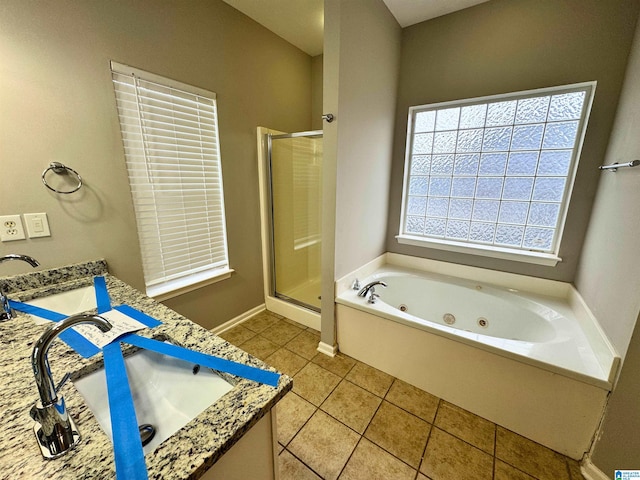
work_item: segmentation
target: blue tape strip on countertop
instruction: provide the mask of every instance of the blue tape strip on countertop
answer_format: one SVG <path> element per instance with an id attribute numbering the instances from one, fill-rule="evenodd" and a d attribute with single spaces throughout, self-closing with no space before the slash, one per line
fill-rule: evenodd
<path id="1" fill-rule="evenodd" d="M 107 312 L 112 309 L 110 299 L 106 285 L 106 281 L 104 276 L 95 276 L 94 279 L 94 286 L 96 301 L 97 309 L 97 313 L 99 314 Z"/>
<path id="2" fill-rule="evenodd" d="M 71 328 L 62 332 L 58 337 L 62 340 L 84 358 L 89 358 L 101 351 L 100 349 L 76 331 Z M 10 306 L 16 310 L 48 320 L 56 322 L 61 321 L 69 316 L 63 314 L 39 307 L 20 302 L 9 300 Z"/>
<path id="3" fill-rule="evenodd" d="M 138 423 L 120 344 L 116 341 L 104 346 L 103 351 L 113 442 L 116 471 L 116 479 L 121 480 L 139 480 L 148 479 L 147 472 L 141 440 L 138 431 Z"/>
<path id="4" fill-rule="evenodd" d="M 73 329 L 70 329 L 63 332 L 59 337 L 79 354 L 84 358 L 89 358 L 101 352 L 101 350 L 82 335 Z M 9 304 L 13 309 L 48 320 L 56 322 L 61 321 L 69 316 L 67 315 L 18 301 L 9 300 Z M 97 275 L 94 279 L 94 287 L 98 314 L 104 313 L 112 309 L 111 303 L 106 285 L 105 277 Z M 151 328 L 161 325 L 162 322 L 127 305 L 121 305 L 113 308 L 130 317 Z"/>
<path id="5" fill-rule="evenodd" d="M 158 326 L 162 324 L 162 322 L 140 311 L 133 308 L 128 305 L 118 305 L 112 308 L 136 320 L 150 328 Z"/>
<path id="6" fill-rule="evenodd" d="M 16 301 L 9 299 L 9 303 L 10 307 L 18 311 L 43 318 L 49 320 L 56 322 L 67 318 L 67 315 L 62 314 L 46 309 L 25 303 Z"/>
<path id="7" fill-rule="evenodd" d="M 171 344 L 128 333 L 103 348 L 103 353 L 112 431 L 117 480 L 148 480 L 144 454 L 138 430 L 138 423 L 121 348 L 121 342 L 163 354 L 189 362 L 276 387 L 280 378 L 280 374 L 187 349 Z M 61 334 L 60 338 L 86 358 L 101 352 L 98 348 L 74 330 L 70 329 Z M 65 319 L 66 315 L 24 303 L 9 300 L 10 305 L 17 310 L 56 322 Z M 104 277 L 94 277 L 94 284 L 98 314 L 111 310 L 111 304 Z M 127 305 L 120 305 L 113 308 L 151 328 L 160 325 L 160 321 Z"/>
<path id="8" fill-rule="evenodd" d="M 177 358 L 192 363 L 200 365 L 241 377 L 261 383 L 276 387 L 280 378 L 280 374 L 264 370 L 206 354 L 191 350 L 171 344 L 139 336 L 135 334 L 127 334 L 121 337 L 119 341 Z"/>

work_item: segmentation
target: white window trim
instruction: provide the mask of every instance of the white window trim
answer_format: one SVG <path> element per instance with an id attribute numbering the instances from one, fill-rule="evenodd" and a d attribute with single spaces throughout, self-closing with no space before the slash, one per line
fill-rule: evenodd
<path id="1" fill-rule="evenodd" d="M 494 258 L 548 266 L 554 266 L 563 260 L 558 255 L 532 251 L 516 251 L 512 249 L 489 245 L 472 245 L 451 240 L 429 239 L 406 235 L 398 235 L 396 238 L 398 243 L 460 253 L 475 255 Z"/>
<path id="2" fill-rule="evenodd" d="M 405 211 L 407 205 L 410 171 L 411 151 L 413 136 L 412 118 L 415 110 L 424 109 L 427 105 L 413 106 L 409 107 L 407 129 L 401 210 L 399 233 L 396 237 L 398 243 L 460 253 L 490 257 L 547 266 L 555 266 L 563 260 L 558 255 L 563 234 L 579 161 L 587 128 L 586 121 L 589 117 L 593 102 L 597 81 L 592 81 L 566 85 L 566 90 L 588 88 L 585 104 L 580 121 L 584 125 L 577 140 L 575 151 L 567 178 L 567 187 L 561 203 L 563 210 L 558 219 L 556 240 L 551 253 L 497 246 L 463 242 L 452 240 L 418 236 L 403 233 L 406 219 Z M 551 87 L 473 98 L 474 103 L 487 103 L 493 100 L 506 100 L 513 97 L 539 96 L 547 92 L 556 92 L 564 86 Z M 461 100 L 454 100 L 440 103 L 428 104 L 430 108 L 436 109 L 460 105 Z"/>
<path id="3" fill-rule="evenodd" d="M 206 270 L 197 274 L 193 274 L 188 277 L 174 280 L 157 287 L 147 287 L 147 295 L 157 301 L 162 301 L 179 296 L 181 295 L 218 282 L 230 278 L 235 270 L 228 268 L 222 269 L 214 269 Z"/>
<path id="4" fill-rule="evenodd" d="M 145 274 L 146 294 L 159 301 L 166 300 L 217 282 L 229 278 L 234 271 L 229 266 L 223 184 L 220 159 L 220 145 L 218 127 L 216 97 L 215 93 L 176 81 L 148 72 L 132 67 L 111 61 L 111 71 L 121 75 L 136 77 L 148 82 L 154 83 L 209 99 L 213 101 L 213 113 L 214 117 L 213 132 L 216 139 L 216 154 L 218 158 L 217 167 L 219 171 L 219 178 L 217 179 L 219 196 L 221 231 L 224 261 L 221 256 L 219 262 L 198 268 L 191 267 L 189 272 L 181 274 L 168 275 L 162 280 L 149 281 Z M 136 220 L 139 226 L 139 220 L 136 213 Z"/>

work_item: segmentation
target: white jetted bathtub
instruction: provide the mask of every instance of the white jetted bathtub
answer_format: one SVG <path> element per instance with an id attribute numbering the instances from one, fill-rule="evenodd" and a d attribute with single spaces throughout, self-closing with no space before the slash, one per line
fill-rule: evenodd
<path id="1" fill-rule="evenodd" d="M 442 398 L 573 458 L 580 459 L 589 448 L 617 372 L 619 358 L 573 287 L 569 284 L 391 254 L 386 255 L 339 281 L 337 287 L 337 340 L 341 351 Z M 380 296 L 373 305 L 348 286 L 357 276 L 362 286 L 379 280 L 388 286 L 377 285 L 374 292 Z"/>

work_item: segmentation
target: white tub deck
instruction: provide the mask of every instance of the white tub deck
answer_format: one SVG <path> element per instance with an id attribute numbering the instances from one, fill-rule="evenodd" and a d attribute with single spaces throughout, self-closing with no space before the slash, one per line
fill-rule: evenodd
<path id="1" fill-rule="evenodd" d="M 337 340 L 341 351 L 457 405 L 575 459 L 580 459 L 589 448 L 617 372 L 620 360 L 577 293 L 569 284 L 448 264 L 388 254 L 338 282 L 337 314 Z M 469 287 L 480 284 L 483 290 L 501 298 L 509 298 L 509 289 L 518 290 L 517 303 L 524 298 L 525 302 L 548 302 L 546 307 L 567 319 L 553 318 L 553 335 L 532 336 L 535 341 L 516 340 L 462 330 L 426 321 L 414 316 L 399 317 L 395 307 L 379 302 L 372 307 L 347 287 L 357 275 L 363 282 L 406 272 L 406 265 L 422 267 L 432 279 L 444 274 L 458 276 L 460 284 Z"/>

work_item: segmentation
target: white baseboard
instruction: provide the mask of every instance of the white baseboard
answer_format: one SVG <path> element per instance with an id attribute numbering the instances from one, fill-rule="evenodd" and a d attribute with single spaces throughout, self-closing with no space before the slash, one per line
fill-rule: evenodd
<path id="1" fill-rule="evenodd" d="M 581 463 L 581 472 L 586 480 L 611 480 L 612 477 L 608 476 L 592 463 L 590 457 L 587 456 Z"/>
<path id="2" fill-rule="evenodd" d="M 331 357 L 335 357 L 337 353 L 338 349 L 337 345 L 330 345 L 323 342 L 319 342 L 317 349 L 320 353 L 322 353 Z"/>
<path id="3" fill-rule="evenodd" d="M 242 323 L 251 317 L 265 310 L 266 309 L 265 304 L 261 304 L 220 325 L 209 330 L 215 334 L 219 334 L 224 332 Z"/>

